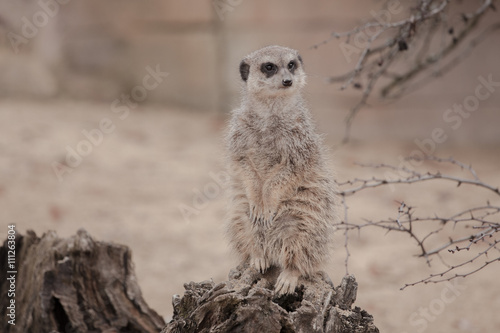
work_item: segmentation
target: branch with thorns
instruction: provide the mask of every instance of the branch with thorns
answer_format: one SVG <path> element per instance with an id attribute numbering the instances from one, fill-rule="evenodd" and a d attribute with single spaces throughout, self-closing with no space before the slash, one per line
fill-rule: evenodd
<path id="1" fill-rule="evenodd" d="M 399 202 L 397 217 L 375 221 L 368 220 L 361 223 L 354 223 L 349 220 L 347 198 L 361 191 L 378 187 L 443 180 L 456 183 L 459 187 L 462 184 L 474 186 L 494 194 L 495 198 L 500 196 L 499 188 L 481 181 L 472 167 L 450 158 L 445 159 L 429 156 L 424 159 L 440 164 L 448 163 L 467 172 L 470 178 L 464 178 L 438 172 L 421 172 L 403 167 L 398 167 L 384 164 L 359 166 L 376 169 L 387 169 L 400 172 L 400 178 L 377 177 L 350 180 L 339 184 L 344 212 L 343 220 L 335 226 L 344 232 L 346 253 L 345 266 L 348 273 L 349 247 L 349 231 L 358 231 L 370 227 L 380 228 L 389 232 L 400 232 L 407 235 L 416 242 L 419 249 L 418 256 L 424 258 L 427 264 L 431 266 L 432 257 L 437 257 L 447 268 L 439 273 L 431 274 L 427 277 L 415 282 L 405 284 L 401 289 L 423 283 L 437 283 L 471 275 L 491 264 L 500 260 L 500 206 L 492 204 L 488 201 L 483 205 L 475 206 L 448 216 L 416 216 L 414 208 L 404 202 Z M 466 236 L 453 238 L 446 234 L 447 241 L 430 249 L 431 239 L 435 240 L 437 235 L 441 236 L 446 233 L 445 226 L 451 224 L 455 230 L 461 226 L 461 230 L 470 229 Z M 466 259 L 455 265 L 448 265 L 443 258 L 444 254 L 452 255 L 462 251 L 471 251 L 475 253 L 474 257 Z M 431 224 L 430 231 L 425 228 L 418 228 L 422 226 Z M 458 273 L 459 269 L 468 270 L 462 273 Z M 484 261 L 480 262 L 483 258 L 489 258 Z M 485 245 L 487 249 L 481 250 Z"/>
<path id="2" fill-rule="evenodd" d="M 440 77 L 455 67 L 469 55 L 474 48 L 500 28 L 500 22 L 494 23 L 469 40 L 468 46 L 460 48 L 466 39 L 479 28 L 479 23 L 486 13 L 497 10 L 492 0 L 482 0 L 475 9 L 468 13 L 461 12 L 453 13 L 460 4 L 449 0 L 413 0 L 407 18 L 394 22 L 385 22 L 379 19 L 368 22 L 349 31 L 340 33 L 333 32 L 329 38 L 311 47 L 317 48 L 335 39 L 346 38 L 344 46 L 348 45 L 351 53 L 359 54 L 355 67 L 343 75 L 328 78 L 328 82 L 333 83 L 343 82 L 339 89 L 343 90 L 351 86 L 362 91 L 361 97 L 355 106 L 351 108 L 346 118 L 346 129 L 343 141 L 348 142 L 353 120 L 361 109 L 368 105 L 368 100 L 380 79 L 386 80 L 380 90 L 382 98 L 398 98 L 423 86 L 429 79 Z M 396 70 L 399 59 L 406 65 L 402 69 Z M 363 45 L 352 45 L 351 40 L 358 41 L 363 39 Z M 438 46 L 431 46 L 436 38 L 441 38 Z M 391 1 L 387 1 L 385 7 L 389 7 Z M 413 50 L 409 54 L 406 50 Z"/>

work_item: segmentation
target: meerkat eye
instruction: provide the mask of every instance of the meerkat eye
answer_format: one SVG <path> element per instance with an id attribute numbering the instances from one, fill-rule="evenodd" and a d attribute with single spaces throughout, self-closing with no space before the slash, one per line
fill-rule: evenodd
<path id="1" fill-rule="evenodd" d="M 294 69 L 296 65 L 294 61 L 291 61 L 288 65 L 288 69 L 290 70 Z"/>
<path id="2" fill-rule="evenodd" d="M 268 78 L 274 75 L 277 71 L 277 66 L 274 64 L 269 62 L 267 63 L 263 63 L 261 66 L 261 70 Z"/>

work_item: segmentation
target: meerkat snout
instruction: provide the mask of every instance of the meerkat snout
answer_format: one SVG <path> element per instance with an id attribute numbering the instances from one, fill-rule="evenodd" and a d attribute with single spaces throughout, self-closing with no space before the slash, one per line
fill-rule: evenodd
<path id="1" fill-rule="evenodd" d="M 291 60 L 287 65 L 285 69 L 284 67 L 282 70 L 283 75 L 282 84 L 284 87 L 288 87 L 292 86 L 293 81 L 292 78 L 295 73 L 295 70 L 297 67 L 295 60 Z M 296 57 L 299 58 L 299 57 L 300 56 Z"/>

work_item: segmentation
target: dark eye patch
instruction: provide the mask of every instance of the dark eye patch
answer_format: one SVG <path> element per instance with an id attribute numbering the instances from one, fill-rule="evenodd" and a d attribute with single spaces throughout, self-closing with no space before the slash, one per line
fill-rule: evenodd
<path id="1" fill-rule="evenodd" d="M 289 62 L 287 66 L 288 70 L 293 74 L 295 70 L 297 65 L 295 61 L 293 60 Z"/>
<path id="2" fill-rule="evenodd" d="M 278 72 L 278 68 L 275 64 L 268 62 L 267 63 L 263 63 L 261 66 L 261 71 L 265 74 L 267 78 L 271 77 Z"/>

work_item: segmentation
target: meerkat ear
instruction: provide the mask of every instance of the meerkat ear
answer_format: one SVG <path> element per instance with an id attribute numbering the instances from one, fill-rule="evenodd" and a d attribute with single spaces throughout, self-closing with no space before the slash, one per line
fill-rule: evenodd
<path id="1" fill-rule="evenodd" d="M 241 60 L 240 66 L 239 68 L 241 77 L 243 81 L 247 81 L 249 75 L 250 65 L 248 64 L 243 60 L 242 62 Z"/>
<path id="2" fill-rule="evenodd" d="M 303 61 L 301 56 L 299 54 L 298 56 L 298 60 L 300 61 L 301 65 L 303 65 Z"/>

